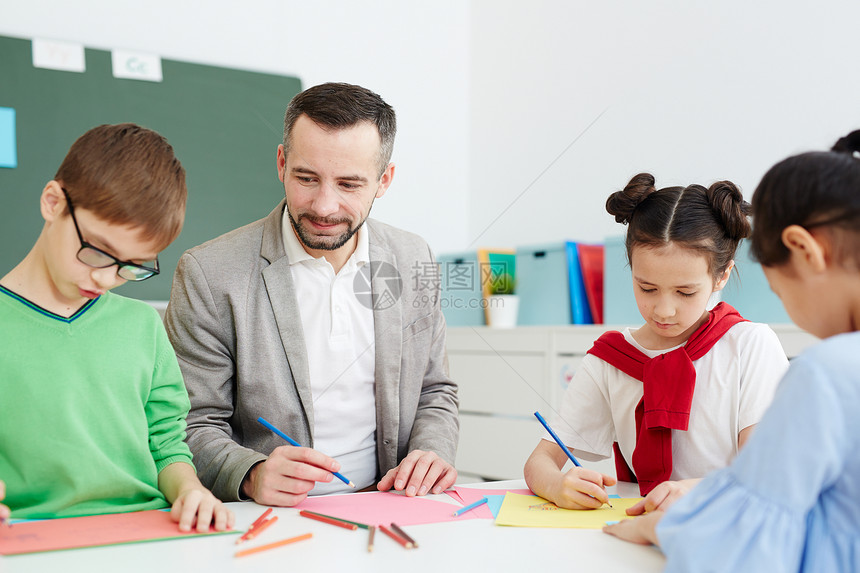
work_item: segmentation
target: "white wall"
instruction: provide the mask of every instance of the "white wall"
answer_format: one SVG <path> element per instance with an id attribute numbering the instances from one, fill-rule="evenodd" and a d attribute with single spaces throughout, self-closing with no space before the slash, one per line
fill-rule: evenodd
<path id="1" fill-rule="evenodd" d="M 660 0 L 551 1 L 473 0 L 471 16 L 471 211 L 469 241 L 473 246 L 515 246 L 570 239 L 598 241 L 625 231 L 603 210 L 606 197 L 640 171 L 653 172 L 659 186 L 733 180 L 741 186 L 748 200 L 763 173 L 776 161 L 794 152 L 828 147 L 840 136 L 860 126 L 860 81 L 856 30 L 860 17 L 860 3 L 855 0 L 824 0 L 816 3 L 785 0 L 779 2 Z"/>
<path id="2" fill-rule="evenodd" d="M 455 250 L 466 242 L 468 223 L 468 4 L 457 0 L 436 0 L 425 7 L 395 0 L 330 1 L 266 0 L 193 2 L 189 0 L 148 0 L 144 3 L 113 0 L 15 0 L 13 7 L 4 9 L 0 22 L 0 34 L 25 38 L 36 37 L 80 42 L 88 47 L 102 49 L 123 48 L 151 52 L 171 59 L 298 76 L 305 87 L 329 81 L 344 81 L 363 85 L 379 93 L 398 113 L 398 132 L 393 159 L 397 166 L 393 187 L 374 205 L 373 216 L 424 236 L 437 251 Z M 272 118 L 273 128 L 282 132 L 282 117 Z M 272 152 L 272 178 L 276 177 L 274 148 Z"/>
<path id="3" fill-rule="evenodd" d="M 378 91 L 398 112 L 400 126 L 394 159 L 398 166 L 393 188 L 374 206 L 374 217 L 423 235 L 439 253 L 483 246 L 517 246 L 569 239 L 598 241 L 624 231 L 602 209 L 606 196 L 639 171 L 652 171 L 660 186 L 733 179 L 749 198 L 760 176 L 772 163 L 793 152 L 829 146 L 838 136 L 860 125 L 860 76 L 857 72 L 856 22 L 860 21 L 860 2 L 849 0 L 798 1 L 606 0 L 599 2 L 548 0 L 438 0 L 430 4 L 382 0 L 311 2 L 292 0 L 210 1 L 152 0 L 141 4 L 112 0 L 20 0 L 0 18 L 0 34 L 73 40 L 97 48 L 134 48 L 181 60 L 296 75 L 308 86 L 330 80 L 359 83 Z"/>

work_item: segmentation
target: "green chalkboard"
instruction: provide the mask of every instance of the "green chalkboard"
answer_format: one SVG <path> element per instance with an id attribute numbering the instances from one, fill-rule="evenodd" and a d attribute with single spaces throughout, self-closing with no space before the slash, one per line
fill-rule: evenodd
<path id="1" fill-rule="evenodd" d="M 168 300 L 173 273 L 180 255 L 187 249 L 230 230 L 265 216 L 284 195 L 276 170 L 276 148 L 282 139 L 284 110 L 290 99 L 301 90 L 300 79 L 162 59 L 163 82 L 154 82 L 113 78 L 109 51 L 85 49 L 86 73 L 79 73 L 33 68 L 30 40 L 0 37 L 0 106 L 16 109 L 18 167 L 0 169 L 0 276 L 6 274 L 29 251 L 43 226 L 37 201 L 45 184 L 51 180 L 69 147 L 77 137 L 96 125 L 131 122 L 156 130 L 168 139 L 186 170 L 189 193 L 185 226 L 179 238 L 160 255 L 162 274 L 141 283 L 128 284 L 116 289 L 124 295 L 145 300 Z"/>

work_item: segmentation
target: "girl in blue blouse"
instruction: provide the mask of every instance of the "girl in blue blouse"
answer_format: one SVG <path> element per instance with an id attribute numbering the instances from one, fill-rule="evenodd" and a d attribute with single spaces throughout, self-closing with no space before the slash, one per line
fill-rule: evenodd
<path id="1" fill-rule="evenodd" d="M 793 360 L 771 406 L 732 465 L 709 476 L 666 512 L 658 511 L 605 528 L 606 532 L 635 543 L 658 543 L 667 557 L 667 571 L 860 571 L 860 331 L 860 130 L 838 141 L 830 152 L 804 153 L 777 163 L 764 177 L 753 197 L 752 253 L 762 265 L 772 290 L 778 295 L 794 323 L 824 340 Z"/>

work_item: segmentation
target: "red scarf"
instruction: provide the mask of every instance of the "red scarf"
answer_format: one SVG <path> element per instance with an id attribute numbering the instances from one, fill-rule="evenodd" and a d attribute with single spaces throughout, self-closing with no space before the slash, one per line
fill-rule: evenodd
<path id="1" fill-rule="evenodd" d="M 637 432 L 636 443 L 632 459 L 635 475 L 630 471 L 617 445 L 614 446 L 618 479 L 626 481 L 638 481 L 641 495 L 645 496 L 658 484 L 669 479 L 672 472 L 672 430 L 687 430 L 696 377 L 693 361 L 703 357 L 731 327 L 746 320 L 730 305 L 722 302 L 709 311 L 708 320 L 694 332 L 684 346 L 675 350 L 650 358 L 629 343 L 620 332 L 610 331 L 603 334 L 588 352 L 643 383 L 643 397 L 635 409 L 635 420 Z"/>

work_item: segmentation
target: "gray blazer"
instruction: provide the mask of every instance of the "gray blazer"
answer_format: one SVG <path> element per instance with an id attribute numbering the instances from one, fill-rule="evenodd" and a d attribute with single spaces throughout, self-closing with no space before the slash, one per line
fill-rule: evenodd
<path id="1" fill-rule="evenodd" d="M 306 347 L 293 280 L 282 237 L 283 200 L 268 216 L 187 251 L 179 261 L 164 322 L 179 361 L 191 401 L 186 437 L 201 481 L 222 501 L 240 500 L 240 485 L 248 470 L 285 442 L 257 422 L 260 415 L 302 444 L 313 448 L 313 407 Z M 430 276 L 435 262 L 427 244 L 419 236 L 367 219 L 371 265 L 371 291 L 376 295 L 385 291 L 385 276 L 375 270 L 397 268 L 403 284 L 399 300 L 385 299 L 374 307 L 378 475 L 383 475 L 414 449 L 429 450 L 453 464 L 458 437 L 457 386 L 448 376 L 445 321 L 440 308 L 438 276 Z"/>

